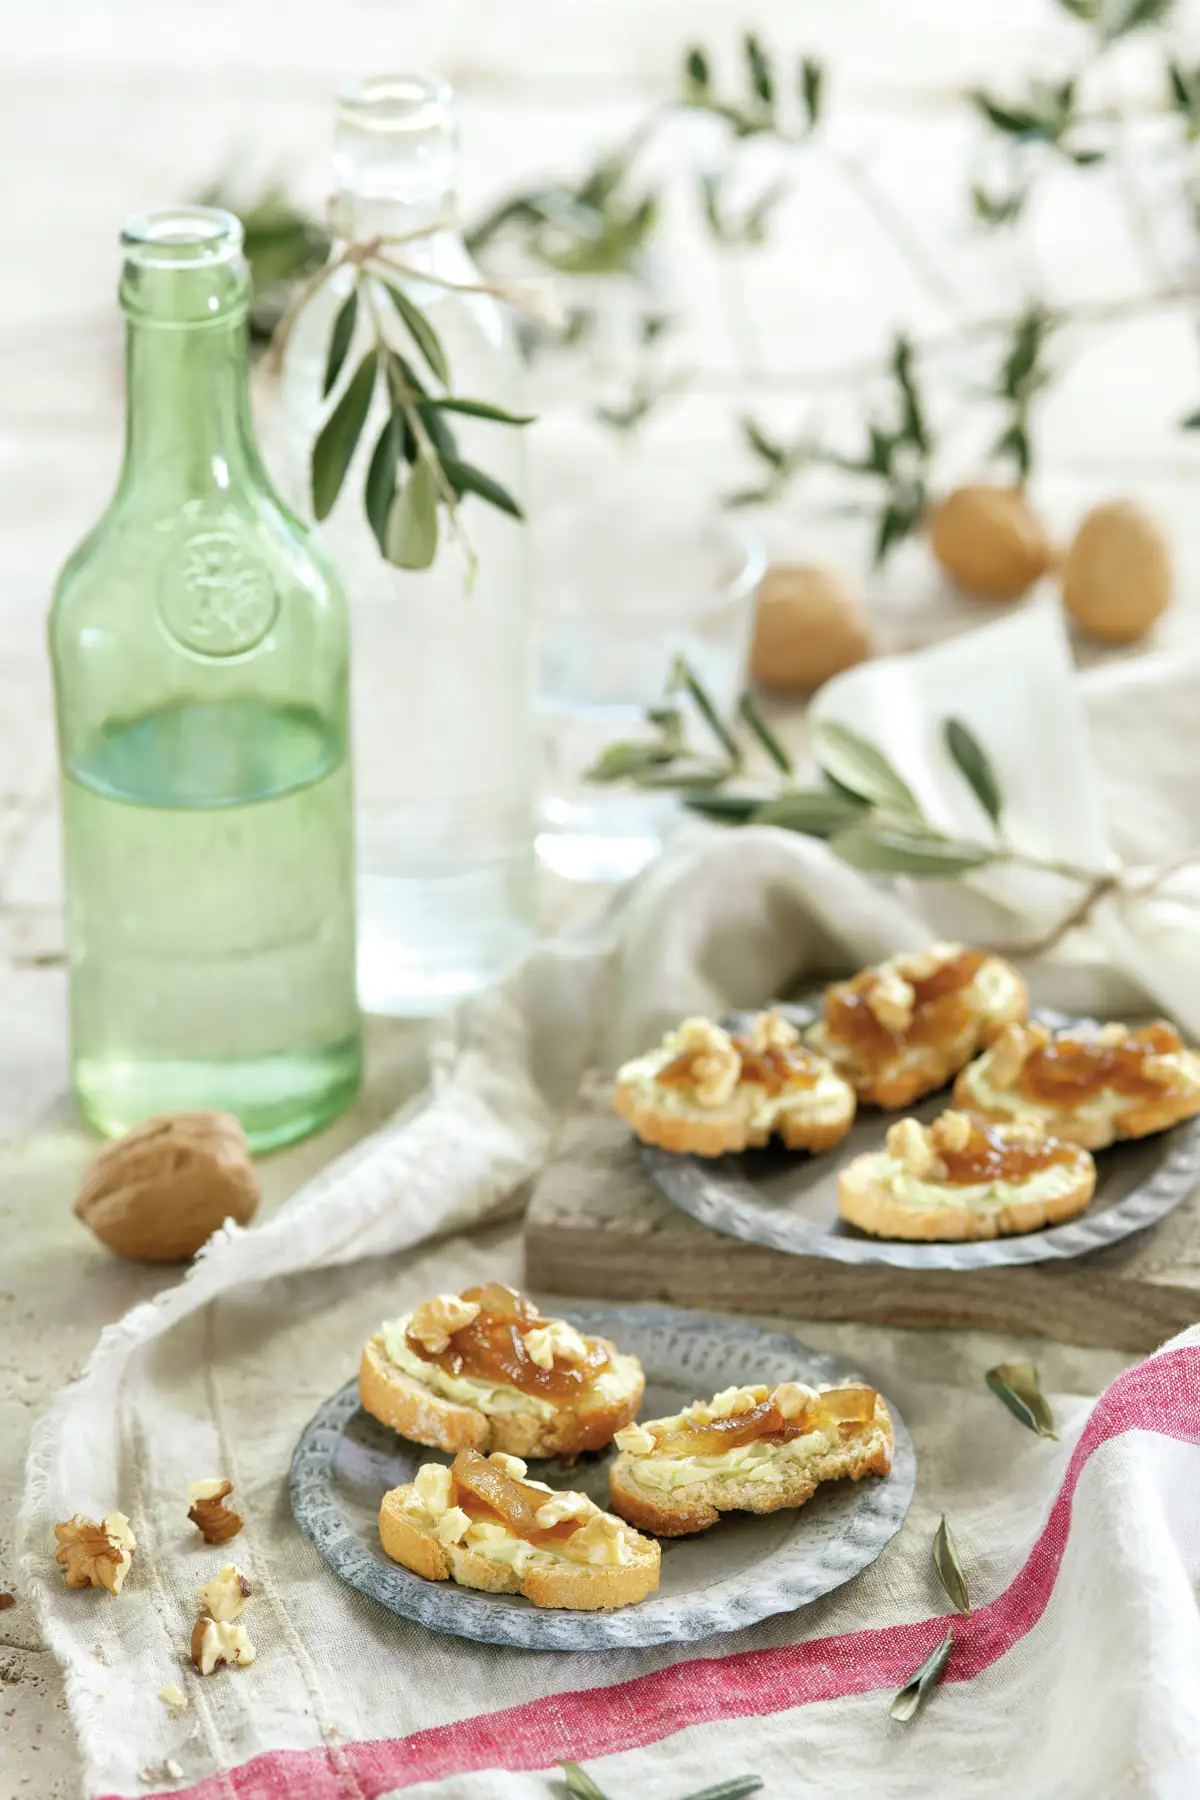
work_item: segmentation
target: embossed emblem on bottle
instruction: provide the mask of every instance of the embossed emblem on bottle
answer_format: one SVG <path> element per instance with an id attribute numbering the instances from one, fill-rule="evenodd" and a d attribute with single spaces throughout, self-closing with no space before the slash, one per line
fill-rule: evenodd
<path id="1" fill-rule="evenodd" d="M 176 642 L 196 654 L 217 657 L 237 655 L 254 648 L 270 631 L 278 612 L 278 596 L 266 568 L 250 555 L 238 531 L 223 528 L 198 531 L 179 542 L 168 556 L 160 578 L 159 613 L 168 632 Z"/>

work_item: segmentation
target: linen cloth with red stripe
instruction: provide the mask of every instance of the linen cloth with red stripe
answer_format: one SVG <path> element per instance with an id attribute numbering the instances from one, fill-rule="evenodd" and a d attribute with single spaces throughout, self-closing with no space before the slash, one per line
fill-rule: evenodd
<path id="1" fill-rule="evenodd" d="M 1121 1355 L 984 1337 L 800 1324 L 796 1335 L 846 1355 L 895 1400 L 912 1430 L 919 1462 L 917 1497 L 902 1533 L 859 1579 L 816 1605 L 726 1638 L 629 1655 L 523 1654 L 428 1633 L 339 1584 L 296 1530 L 287 1505 L 287 1468 L 297 1434 L 320 1403 L 353 1374 L 364 1337 L 421 1297 L 489 1277 L 520 1280 L 515 1230 L 490 1223 L 538 1167 L 584 1067 L 635 1050 L 682 1013 L 764 1002 L 816 967 L 855 965 L 942 934 L 988 939 L 1013 894 L 930 896 L 881 891 L 811 841 L 760 830 L 682 840 L 594 929 L 540 950 L 505 984 L 461 1009 L 437 1037 L 432 1091 L 324 1172 L 261 1226 L 220 1232 L 185 1278 L 105 1332 L 81 1380 L 62 1392 L 34 1436 L 21 1529 L 22 1581 L 64 1672 L 90 1799 L 174 1793 L 201 1800 L 371 1800 L 394 1793 L 513 1800 L 555 1795 L 555 1761 L 585 1761 L 613 1800 L 674 1800 L 716 1780 L 756 1772 L 770 1794 L 961 1800 L 1002 1793 L 1043 1800 L 1182 1800 L 1200 1793 L 1200 1335 L 1190 1332 L 1135 1369 Z M 1126 799 L 1111 827 L 1117 850 L 1144 858 L 1180 849 L 1192 789 L 1130 750 L 1152 686 L 1157 725 L 1182 717 L 1195 674 L 1176 665 L 1147 675 L 1096 678 L 1058 697 L 1094 733 L 1097 789 Z M 231 1553 L 203 1547 L 186 1519 L 188 1483 L 215 1473 L 232 1478 L 247 1526 L 232 1548 L 256 1590 L 245 1620 L 258 1653 L 252 1667 L 200 1679 L 186 1662 L 198 1588 Z M 56 1520 L 128 1512 L 140 1545 L 121 1597 L 67 1590 L 51 1557 Z M 930 1543 L 942 1512 L 952 1520 L 977 1610 L 951 1622 L 957 1641 L 944 1681 L 912 1725 L 888 1720 L 889 1697 L 945 1632 L 949 1610 L 930 1567 Z M 1100 955 L 1062 970 L 1078 1001 L 1109 1010 L 1114 943 L 1127 943 L 1123 994 L 1169 1004 L 1159 982 L 1171 935 L 1137 963 L 1143 921 L 1112 912 Z M 1057 1445 L 1023 1430 L 983 1383 L 991 1363 L 1035 1353 L 1062 1432 Z M 1020 842 L 1023 794 L 1046 787 L 1042 724 L 1025 728 L 1037 767 L 1009 767 L 1012 834 Z M 890 678 L 894 696 L 933 677 L 921 657 Z M 952 692 L 972 717 L 968 646 Z M 185 1688 L 190 1705 L 173 1711 L 157 1697 L 165 1683 Z M 1186 1024 L 1191 1000 L 1186 971 L 1177 982 Z"/>

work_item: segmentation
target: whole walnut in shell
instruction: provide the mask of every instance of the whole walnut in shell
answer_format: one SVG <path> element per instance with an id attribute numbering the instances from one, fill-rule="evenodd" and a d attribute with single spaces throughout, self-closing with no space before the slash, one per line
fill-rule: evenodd
<path id="1" fill-rule="evenodd" d="M 1054 562 L 1054 549 L 1043 525 L 1020 490 L 977 484 L 958 488 L 933 508 L 925 521 L 931 548 L 939 565 L 962 588 L 977 595 L 1002 600 L 1020 597 Z"/>
<path id="2" fill-rule="evenodd" d="M 173 1112 L 146 1121 L 100 1151 L 87 1170 L 75 1204 L 75 1213 L 107 1247 L 131 1258 L 156 1262 L 180 1261 L 192 1256 L 227 1218 L 246 1224 L 256 1212 L 260 1187 L 241 1124 L 233 1116 L 215 1111 Z"/>
<path id="3" fill-rule="evenodd" d="M 1116 500 L 1095 507 L 1083 520 L 1065 558 L 1062 575 L 1063 602 L 1070 616 L 1096 636 L 1113 643 L 1128 643 L 1143 634 L 1168 606 L 1173 586 L 1169 547 L 1156 520 L 1132 501 Z"/>
<path id="4" fill-rule="evenodd" d="M 835 572 L 810 564 L 779 564 L 768 569 L 760 583 L 751 658 L 751 675 L 764 687 L 787 693 L 810 693 L 838 673 L 866 659 L 872 653 L 866 621 L 852 593 Z"/>

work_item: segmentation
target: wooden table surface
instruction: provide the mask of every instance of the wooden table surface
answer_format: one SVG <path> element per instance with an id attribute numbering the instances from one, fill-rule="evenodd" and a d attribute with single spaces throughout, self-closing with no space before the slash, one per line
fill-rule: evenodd
<path id="1" fill-rule="evenodd" d="M 70 1195 L 89 1145 L 68 1100 L 54 758 L 43 625 L 55 571 L 109 495 L 121 447 L 120 331 L 114 301 L 117 229 L 132 209 L 194 194 L 236 154 L 253 173 L 280 171 L 314 204 L 323 192 L 330 93 L 355 70 L 434 66 L 453 81 L 462 99 L 467 214 L 524 178 L 581 167 L 676 86 L 681 46 L 692 40 L 730 48 L 745 15 L 777 47 L 828 59 L 834 147 L 867 168 L 879 202 L 869 205 L 840 169 L 813 157 L 783 208 L 773 246 L 715 269 L 700 223 L 686 206 L 671 222 L 667 290 L 684 307 L 689 393 L 660 411 L 632 456 L 683 464 L 714 493 L 746 482 L 735 416 L 746 405 L 778 430 L 796 432 L 815 393 L 828 415 L 864 402 L 829 389 L 827 370 L 871 358 L 898 323 L 921 335 L 1020 303 L 1020 281 L 963 230 L 966 141 L 959 92 L 1074 55 L 1078 29 L 1051 0 L 765 1 L 733 14 L 723 0 L 445 0 L 432 7 L 413 0 L 211 0 L 203 7 L 144 0 L 60 0 L 54 8 L 6 7 L 0 101 L 5 279 L 0 291 L 0 1243 L 0 1590 L 12 1585 L 12 1530 L 30 1424 L 53 1390 L 80 1365 L 102 1326 L 162 1285 L 162 1273 L 109 1259 L 71 1218 Z M 1166 305 L 1079 343 L 1042 416 L 1036 495 L 1060 530 L 1094 499 L 1131 492 L 1153 504 L 1175 534 L 1181 596 L 1156 642 L 1177 643 L 1195 629 L 1200 440 L 1179 435 L 1178 416 L 1200 404 L 1200 362 L 1188 309 Z M 1180 246 L 1147 247 L 1147 232 L 1107 183 L 1088 183 L 1064 168 L 1049 180 L 1031 231 L 1042 296 L 1054 302 L 1142 293 L 1162 282 L 1153 260 L 1179 258 Z M 47 1800 L 76 1791 L 75 1761 L 57 1672 L 23 1603 L 0 1616 L 0 1789 Z M 917 643 L 979 617 L 935 580 L 919 548 L 905 549 L 885 577 L 867 580 L 863 523 L 815 516 L 800 499 L 766 521 L 773 552 L 833 559 L 862 582 L 885 647 Z M 268 1205 L 416 1087 L 423 1069 L 419 1029 L 373 1025 L 369 1089 L 352 1119 L 267 1166 Z M 613 455 L 594 426 L 557 405 L 533 445 L 539 511 L 589 483 L 593 460 Z M 1131 95 L 1149 93 L 1155 64 L 1148 44 L 1122 50 L 1119 73 Z M 951 430 L 944 479 L 970 475 L 978 446 Z M 1183 47 L 1196 62 L 1200 7 L 1192 0 L 1179 10 Z M 672 168 L 692 151 L 685 133 L 664 152 Z M 953 279 L 920 272 L 930 245 Z M 888 221 L 899 214 L 917 240 L 900 246 Z"/>

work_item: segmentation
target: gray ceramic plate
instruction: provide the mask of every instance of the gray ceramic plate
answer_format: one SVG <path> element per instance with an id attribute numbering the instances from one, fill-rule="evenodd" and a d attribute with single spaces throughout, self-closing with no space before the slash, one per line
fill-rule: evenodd
<path id="1" fill-rule="evenodd" d="M 362 1411 L 350 1382 L 309 1423 L 294 1452 L 290 1488 L 293 1513 L 308 1538 L 338 1576 L 391 1610 L 434 1629 L 479 1641 L 548 1650 L 634 1648 L 669 1642 L 691 1642 L 806 1605 L 852 1578 L 877 1557 L 903 1522 L 915 1485 L 915 1459 L 905 1426 L 892 1407 L 896 1441 L 892 1475 L 823 1487 L 803 1508 L 767 1515 L 730 1514 L 705 1534 L 664 1542 L 660 1591 L 644 1601 L 612 1614 L 585 1614 L 534 1608 L 524 1597 L 488 1594 L 422 1579 L 387 1559 L 379 1544 L 376 1515 L 385 1490 L 411 1480 L 420 1463 L 451 1459 L 402 1439 Z M 641 1359 L 648 1380 L 642 1417 L 666 1416 L 729 1385 L 794 1378 L 826 1383 L 861 1377 L 846 1361 L 728 1318 L 671 1310 L 574 1305 L 566 1316 L 588 1332 L 608 1336 Z M 581 1489 L 606 1506 L 609 1451 L 569 1466 L 534 1464 L 537 1476 L 555 1487 Z"/>
<path id="2" fill-rule="evenodd" d="M 792 1253 L 858 1264 L 885 1264 L 912 1269 L 967 1270 L 1066 1259 L 1107 1246 L 1152 1224 L 1180 1203 L 1200 1179 L 1200 1118 L 1167 1132 L 1097 1152 L 1097 1191 L 1087 1211 L 1074 1221 L 1030 1234 L 974 1243 L 914 1243 L 875 1239 L 840 1220 L 837 1207 L 838 1173 L 853 1157 L 880 1147 L 888 1125 L 902 1115 L 863 1110 L 843 1143 L 831 1154 L 814 1158 L 772 1148 L 716 1159 L 681 1156 L 643 1145 L 644 1164 L 669 1200 L 704 1224 L 733 1237 Z M 928 1122 L 946 1107 L 947 1089 L 910 1108 L 911 1115 Z M 819 1001 L 778 1008 L 801 1029 L 814 1022 Z M 1065 1015 L 1042 1010 L 1035 1015 L 1056 1029 L 1077 1021 Z"/>

